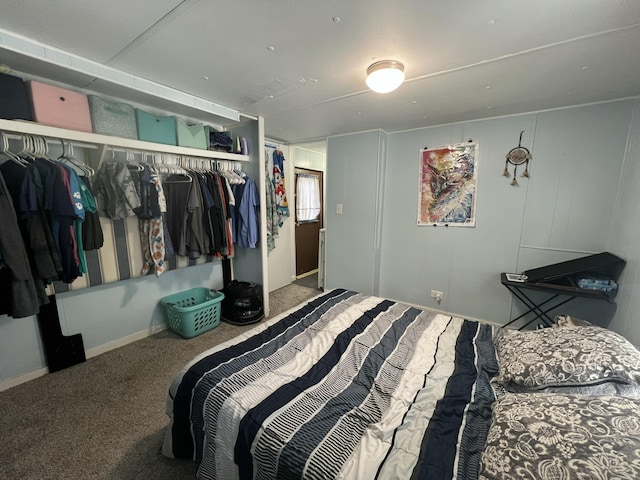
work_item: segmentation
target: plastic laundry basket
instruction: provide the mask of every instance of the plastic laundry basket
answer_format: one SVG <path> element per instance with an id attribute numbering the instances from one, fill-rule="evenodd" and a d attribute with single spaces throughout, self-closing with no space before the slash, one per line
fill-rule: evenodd
<path id="1" fill-rule="evenodd" d="M 202 287 L 203 288 L 195 288 L 182 292 L 167 296 L 161 299 L 161 304 L 165 307 L 167 314 L 169 328 L 185 338 L 191 338 L 210 330 L 219 325 L 221 316 L 221 302 L 225 295 L 221 292 Z"/>

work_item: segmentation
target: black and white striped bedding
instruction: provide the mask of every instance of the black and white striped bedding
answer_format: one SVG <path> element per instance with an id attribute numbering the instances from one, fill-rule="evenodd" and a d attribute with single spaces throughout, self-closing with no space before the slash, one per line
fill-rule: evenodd
<path id="1" fill-rule="evenodd" d="M 384 299 L 337 288 L 313 299 L 303 305 L 197 357 L 175 378 L 169 393 L 167 411 L 171 419 L 162 450 L 166 456 L 193 458 L 199 463 L 198 477 L 204 479 L 296 479 L 453 478 L 468 479 L 477 478 L 480 457 L 491 418 L 491 403 L 495 400 L 489 382 L 497 369 L 490 325 L 424 311 Z"/>

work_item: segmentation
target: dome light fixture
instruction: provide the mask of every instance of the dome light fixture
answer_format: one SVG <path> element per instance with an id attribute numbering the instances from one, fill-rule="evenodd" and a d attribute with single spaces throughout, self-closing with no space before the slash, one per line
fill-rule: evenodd
<path id="1" fill-rule="evenodd" d="M 405 78 L 404 69 L 404 65 L 398 61 L 390 60 L 383 60 L 374 63 L 368 67 L 367 72 L 366 84 L 372 91 L 379 93 L 388 93 L 393 91 L 399 87 L 403 82 Z"/>

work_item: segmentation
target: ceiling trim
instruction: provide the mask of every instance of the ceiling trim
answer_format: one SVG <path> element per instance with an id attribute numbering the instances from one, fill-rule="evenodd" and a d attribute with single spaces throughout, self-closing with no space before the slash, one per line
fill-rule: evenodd
<path id="1" fill-rule="evenodd" d="M 29 38 L 21 36 L 0 28 L 0 47 L 47 63 L 84 74 L 137 91 L 211 114 L 235 121 L 239 121 L 241 115 L 238 111 L 186 93 L 144 78 L 124 72 L 80 56 L 41 43 Z"/>
<path id="2" fill-rule="evenodd" d="M 594 38 L 619 32 L 635 29 L 640 27 L 640 23 L 633 24 L 597 32 L 542 45 L 516 52 L 509 53 L 495 57 L 447 69 L 429 73 L 405 79 L 405 83 L 409 83 L 447 74 L 465 70 L 484 65 L 534 53 Z"/>

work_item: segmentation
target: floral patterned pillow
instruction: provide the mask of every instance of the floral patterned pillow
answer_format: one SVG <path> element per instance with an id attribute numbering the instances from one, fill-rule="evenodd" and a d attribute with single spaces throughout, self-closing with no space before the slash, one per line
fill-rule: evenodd
<path id="1" fill-rule="evenodd" d="M 640 399 L 612 396 L 557 395 L 551 394 L 508 394 L 497 401 L 494 406 L 486 445 L 481 457 L 479 480 L 504 480 L 517 478 L 536 479 L 640 479 L 640 462 L 638 458 L 640 450 Z"/>
<path id="2" fill-rule="evenodd" d="M 636 386 L 640 385 L 640 352 L 628 340 L 616 333 L 600 327 L 581 327 L 546 328 L 533 331 L 519 331 L 504 335 L 496 340 L 496 351 L 499 367 L 499 373 L 496 381 L 508 390 L 516 392 L 532 390 L 541 390 L 548 387 L 571 387 L 597 385 L 606 382 L 613 382 Z"/>

